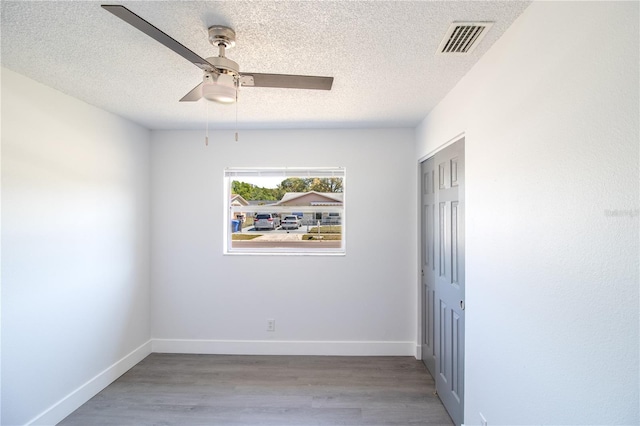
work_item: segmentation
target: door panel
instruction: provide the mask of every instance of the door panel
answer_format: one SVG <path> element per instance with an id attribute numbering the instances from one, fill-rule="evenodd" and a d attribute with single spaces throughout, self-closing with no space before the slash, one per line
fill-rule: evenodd
<path id="1" fill-rule="evenodd" d="M 446 262 L 447 258 L 446 254 L 447 250 L 446 216 L 447 202 L 439 202 L 439 214 L 438 219 L 439 225 L 438 230 L 439 252 L 438 251 L 439 265 L 439 277 L 442 277 L 446 275 Z"/>
<path id="2" fill-rule="evenodd" d="M 458 255 L 459 257 L 458 248 L 458 208 L 460 202 L 456 201 L 451 203 L 451 270 L 451 283 L 458 285 Z"/>
<path id="3" fill-rule="evenodd" d="M 423 359 L 435 379 L 438 394 L 453 420 L 458 425 L 463 424 L 464 394 L 464 286 L 464 140 L 460 140 L 439 152 L 422 164 L 423 183 L 432 183 L 428 191 L 422 191 L 423 220 L 422 257 L 429 260 L 423 261 L 423 326 L 425 337 L 423 341 Z M 431 172 L 437 181 L 437 186 L 423 177 Z M 432 337 L 428 334 L 431 329 L 434 333 Z M 428 359 L 433 352 L 435 359 Z"/>

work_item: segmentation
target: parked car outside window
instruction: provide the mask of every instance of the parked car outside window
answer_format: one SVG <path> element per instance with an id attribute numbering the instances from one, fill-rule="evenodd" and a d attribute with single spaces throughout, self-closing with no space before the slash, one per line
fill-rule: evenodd
<path id="1" fill-rule="evenodd" d="M 254 221 L 254 229 L 256 230 L 265 229 L 269 229 L 274 230 L 280 226 L 280 220 L 278 216 L 270 213 L 258 213 Z"/>
<path id="2" fill-rule="evenodd" d="M 281 225 L 282 229 L 298 229 L 300 226 L 300 219 L 296 216 L 292 215 L 288 215 L 283 218 Z"/>

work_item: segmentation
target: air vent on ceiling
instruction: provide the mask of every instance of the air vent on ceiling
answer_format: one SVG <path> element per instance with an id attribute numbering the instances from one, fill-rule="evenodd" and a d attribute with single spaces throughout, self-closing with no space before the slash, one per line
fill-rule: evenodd
<path id="1" fill-rule="evenodd" d="M 492 22 L 453 22 L 449 28 L 438 48 L 437 54 L 468 54 L 472 52 L 486 34 L 493 24 Z"/>

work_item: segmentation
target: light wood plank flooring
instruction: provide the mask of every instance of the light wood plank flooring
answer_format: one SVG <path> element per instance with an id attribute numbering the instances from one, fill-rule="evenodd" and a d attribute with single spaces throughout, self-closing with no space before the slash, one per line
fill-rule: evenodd
<path id="1" fill-rule="evenodd" d="M 151 354 L 141 362 L 61 422 L 64 426 L 115 425 L 322 425 L 453 425 L 435 392 L 434 381 L 421 362 L 411 357 L 337 357 L 303 356 L 240 356 L 173 354 Z"/>

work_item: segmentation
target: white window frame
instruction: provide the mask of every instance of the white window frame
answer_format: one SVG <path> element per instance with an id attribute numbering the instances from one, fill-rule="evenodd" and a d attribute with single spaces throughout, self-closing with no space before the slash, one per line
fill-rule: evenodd
<path id="1" fill-rule="evenodd" d="M 342 167 L 231 167 L 224 170 L 224 189 L 223 240 L 224 244 L 223 251 L 224 255 L 309 255 L 342 256 L 346 255 L 346 169 Z M 300 247 L 233 247 L 231 222 L 235 216 L 248 210 L 257 213 L 262 212 L 273 213 L 286 212 L 291 214 L 293 209 L 296 213 L 319 213 L 332 214 L 339 213 L 340 217 L 341 233 L 340 247 L 325 247 L 320 244 L 314 245 L 313 241 Z M 285 179 L 295 177 L 302 178 L 321 177 L 319 178 L 338 177 L 342 178 L 342 206 L 272 206 L 268 205 L 244 207 L 231 206 L 232 188 L 232 183 L 235 179 L 241 181 L 243 177 L 252 178 L 260 177 L 279 178 Z"/>

